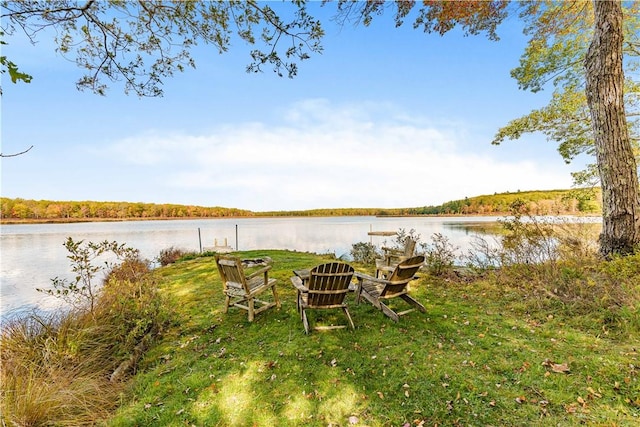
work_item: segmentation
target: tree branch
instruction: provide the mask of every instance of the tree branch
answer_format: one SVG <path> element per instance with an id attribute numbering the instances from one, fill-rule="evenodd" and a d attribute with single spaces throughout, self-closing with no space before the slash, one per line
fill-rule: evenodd
<path id="1" fill-rule="evenodd" d="M 26 153 L 32 149 L 33 147 L 33 145 L 32 144 L 29 148 L 21 152 L 12 154 L 6 154 L 0 153 L 0 157 L 4 158 L 13 157 L 19 156 Z"/>

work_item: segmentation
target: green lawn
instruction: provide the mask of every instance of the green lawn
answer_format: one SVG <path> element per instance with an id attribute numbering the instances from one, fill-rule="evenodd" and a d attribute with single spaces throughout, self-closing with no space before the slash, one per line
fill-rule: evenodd
<path id="1" fill-rule="evenodd" d="M 256 251 L 239 253 L 243 257 L 271 256 L 274 265 L 270 275 L 278 279 L 282 308 L 267 310 L 249 324 L 245 311 L 232 308 L 224 315 L 222 286 L 212 257 L 202 257 L 161 268 L 162 291 L 172 310 L 172 322 L 140 364 L 115 416 L 107 424 L 113 426 L 480 426 L 570 426 L 640 426 L 640 334 L 637 308 L 630 324 L 587 314 L 579 316 L 560 304 L 531 302 L 525 291 L 497 286 L 488 281 L 446 280 L 425 276 L 412 284 L 412 295 L 427 307 L 427 313 L 411 312 L 395 323 L 364 301 L 358 306 L 349 295 L 356 330 L 315 331 L 306 336 L 295 305 L 295 293 L 290 282 L 293 269 L 308 268 L 330 259 L 320 255 L 286 251 Z M 346 319 L 339 313 L 310 316 L 313 324 L 345 323 Z M 361 266 L 353 264 L 357 271 L 368 271 Z"/>

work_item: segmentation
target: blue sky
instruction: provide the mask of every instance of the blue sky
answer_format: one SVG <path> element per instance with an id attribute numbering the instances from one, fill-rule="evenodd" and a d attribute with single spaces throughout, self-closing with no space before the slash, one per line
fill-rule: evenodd
<path id="1" fill-rule="evenodd" d="M 535 94 L 519 90 L 509 71 L 517 65 L 526 43 L 519 20 L 512 18 L 499 27 L 500 42 L 488 41 L 485 36 L 465 37 L 456 31 L 442 37 L 412 29 L 410 25 L 395 29 L 390 13 L 374 21 L 372 27 L 339 26 L 325 19 L 324 52 L 300 64 L 297 78 L 278 78 L 269 68 L 262 74 L 245 73 L 251 47 L 236 39 L 228 52 L 220 56 L 213 47 L 201 47 L 193 54 L 198 67 L 164 80 L 164 98 L 141 98 L 123 93 L 122 86 L 112 85 L 106 97 L 77 91 L 74 83 L 82 74 L 75 64 L 57 55 L 44 37 L 35 47 L 18 38 L 9 40 L 2 53 L 34 77 L 32 83 L 14 85 L 2 76 L 2 153 L 11 154 L 35 146 L 23 156 L 2 159 L 1 196 L 28 199 L 118 201 L 233 207 L 255 211 L 361 207 L 411 207 L 440 204 L 450 200 L 497 192 L 570 188 L 570 172 L 581 169 L 581 164 L 566 165 L 556 150 L 556 145 L 537 134 L 496 146 L 489 144 L 499 127 L 547 103 L 551 90 Z M 332 8 L 324 7 L 319 13 L 330 17 Z"/>

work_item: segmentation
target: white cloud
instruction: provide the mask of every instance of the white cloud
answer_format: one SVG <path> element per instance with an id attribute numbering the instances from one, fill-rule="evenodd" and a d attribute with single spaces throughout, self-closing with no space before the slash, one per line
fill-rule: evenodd
<path id="1" fill-rule="evenodd" d="M 292 106 L 279 124 L 247 123 L 235 126 L 224 125 L 205 135 L 174 134 L 165 136 L 154 131 L 120 141 L 111 146 L 110 152 L 124 161 L 145 167 L 158 177 L 158 186 L 201 195 L 204 204 L 244 208 L 258 211 L 344 207 L 409 207 L 436 204 L 463 197 L 505 191 L 536 189 L 565 188 L 571 184 L 567 169 L 545 167 L 532 159 L 501 162 L 478 150 L 473 152 L 459 150 L 460 145 L 469 146 L 464 128 L 430 124 L 428 120 L 402 112 L 397 112 L 387 106 L 336 106 L 325 100 L 308 100 Z"/>

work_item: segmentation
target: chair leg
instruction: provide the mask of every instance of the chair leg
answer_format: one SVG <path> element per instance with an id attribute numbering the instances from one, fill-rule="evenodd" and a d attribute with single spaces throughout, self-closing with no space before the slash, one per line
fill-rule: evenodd
<path id="1" fill-rule="evenodd" d="M 343 307 L 343 310 L 347 318 L 352 329 L 355 329 L 355 326 L 353 321 L 347 308 L 348 307 Z"/>
<path id="2" fill-rule="evenodd" d="M 298 292 L 297 299 L 297 309 L 299 314 L 302 320 L 303 311 L 302 304 L 302 296 L 300 292 Z"/>
<path id="3" fill-rule="evenodd" d="M 231 298 L 228 294 L 225 299 L 225 304 L 224 311 L 222 312 L 227 313 L 230 305 L 231 299 Z"/>
<path id="4" fill-rule="evenodd" d="M 305 329 L 305 333 L 308 334 L 309 334 L 309 330 L 310 330 L 308 321 L 306 311 L 303 307 L 302 309 L 302 317 L 303 325 Z"/>
<path id="5" fill-rule="evenodd" d="M 276 289 L 276 288 L 275 284 L 271 289 L 272 289 L 273 296 L 276 303 L 277 308 L 280 309 L 281 307 L 281 303 L 278 296 Z"/>
<path id="6" fill-rule="evenodd" d="M 359 293 L 357 302 L 359 303 L 360 297 L 362 297 L 370 303 L 375 307 L 381 310 L 379 300 L 375 297 L 370 294 L 365 290 L 361 290 L 361 292 Z"/>
<path id="7" fill-rule="evenodd" d="M 393 321 L 398 322 L 399 322 L 399 316 L 392 310 L 383 303 L 381 302 L 379 303 L 381 311 L 387 316 L 390 317 Z"/>
<path id="8" fill-rule="evenodd" d="M 416 300 L 410 296 L 406 294 L 400 296 L 402 299 L 411 305 L 415 307 L 420 311 L 424 313 L 426 313 L 426 308 L 420 303 Z"/>
<path id="9" fill-rule="evenodd" d="M 254 300 L 253 298 L 249 298 L 247 302 L 248 302 L 248 321 L 251 322 L 254 320 L 255 310 L 254 304 Z"/>

